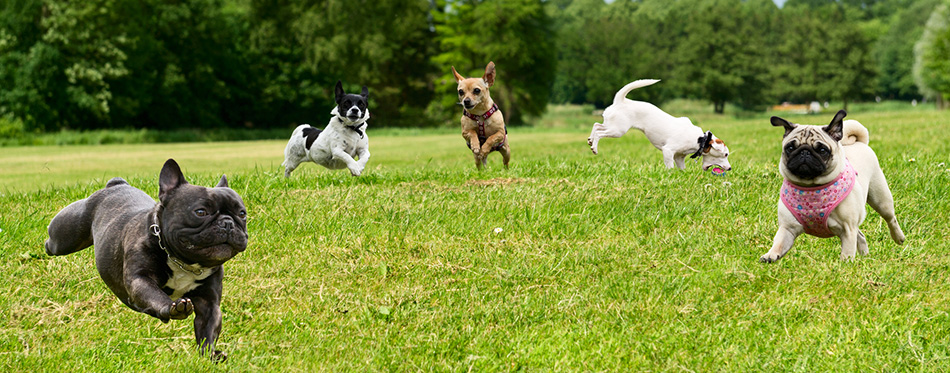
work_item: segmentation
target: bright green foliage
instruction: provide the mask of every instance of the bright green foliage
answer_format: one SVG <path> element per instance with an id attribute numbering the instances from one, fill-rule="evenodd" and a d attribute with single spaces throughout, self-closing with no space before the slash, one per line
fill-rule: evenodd
<path id="1" fill-rule="evenodd" d="M 944 2 L 935 8 L 926 24 L 923 35 L 915 47 L 916 62 L 914 68 L 915 79 L 922 92 L 931 97 L 939 97 L 945 102 L 950 100 L 950 4 Z"/>
<path id="2" fill-rule="evenodd" d="M 768 69 L 772 61 L 766 43 L 771 35 L 775 9 L 775 5 L 767 1 L 713 0 L 700 0 L 684 6 L 682 19 L 686 19 L 684 31 L 686 36 L 680 40 L 676 49 L 674 75 L 689 95 L 712 101 L 716 113 L 722 113 L 726 102 L 735 102 L 750 108 L 769 103 L 764 95 L 769 80 Z"/>
<path id="3" fill-rule="evenodd" d="M 539 116 L 546 107 L 556 71 L 556 59 L 553 28 L 543 2 L 539 0 L 451 0 L 436 2 L 437 8 L 433 13 L 440 53 L 432 59 L 442 74 L 436 80 L 435 93 L 440 99 L 434 102 L 430 110 L 449 114 L 444 119 L 454 124 L 460 113 L 457 107 L 456 81 L 450 70 L 451 65 L 465 77 L 482 76 L 489 61 L 496 62 L 496 84 L 491 88 L 492 97 L 498 104 L 505 115 L 506 123 L 522 124 L 525 116 Z"/>
<path id="4" fill-rule="evenodd" d="M 877 57 L 879 76 L 879 84 L 877 90 L 882 97 L 909 100 L 921 97 L 921 95 L 914 81 L 912 70 L 914 63 L 914 43 L 910 42 L 919 40 L 922 36 L 925 22 L 921 22 L 922 15 L 930 14 L 939 0 L 915 1 L 906 8 L 897 10 L 893 16 L 893 20 L 887 32 L 879 39 L 874 48 L 874 53 Z"/>

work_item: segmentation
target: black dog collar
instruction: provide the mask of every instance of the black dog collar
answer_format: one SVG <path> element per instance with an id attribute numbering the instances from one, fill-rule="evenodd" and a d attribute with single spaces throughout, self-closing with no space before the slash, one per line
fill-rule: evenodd
<path id="1" fill-rule="evenodd" d="M 699 148 L 695 153 L 691 155 L 691 159 L 701 156 L 704 150 L 709 147 L 712 140 L 712 133 L 708 130 L 705 135 L 698 138 L 697 141 Z"/>
<path id="2" fill-rule="evenodd" d="M 359 134 L 361 139 L 364 137 L 364 133 L 361 129 L 361 127 L 366 123 L 364 122 L 356 126 L 348 126 L 344 124 L 344 127 L 348 128 Z M 343 124 L 343 120 L 338 117 L 337 118 L 341 124 Z"/>

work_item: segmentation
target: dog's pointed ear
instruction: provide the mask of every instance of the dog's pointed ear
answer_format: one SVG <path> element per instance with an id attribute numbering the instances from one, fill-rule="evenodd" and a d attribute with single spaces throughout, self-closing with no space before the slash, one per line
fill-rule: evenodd
<path id="1" fill-rule="evenodd" d="M 338 80 L 338 81 L 335 86 L 334 90 L 335 96 L 335 101 L 338 103 L 345 94 L 344 89 L 343 91 L 342 81 Z"/>
<path id="2" fill-rule="evenodd" d="M 784 127 L 785 131 L 783 137 L 787 136 L 791 131 L 795 129 L 798 125 L 790 122 L 782 118 L 776 116 L 772 116 L 770 121 L 773 126 L 779 126 Z"/>
<path id="3" fill-rule="evenodd" d="M 458 73 L 454 67 L 453 65 L 452 68 L 452 72 L 458 82 L 459 82 L 465 79 L 465 78 Z"/>
<path id="4" fill-rule="evenodd" d="M 159 198 L 161 202 L 169 193 L 180 186 L 188 183 L 176 161 L 172 159 L 168 159 L 165 163 L 160 173 L 159 182 Z"/>
<path id="5" fill-rule="evenodd" d="M 369 92 L 367 86 L 363 86 L 361 92 L 361 96 L 365 98 L 367 98 L 369 94 Z"/>
<path id="6" fill-rule="evenodd" d="M 485 74 L 483 75 L 483 79 L 489 87 L 493 86 L 495 79 L 496 75 L 495 68 L 495 64 L 491 60 L 486 67 Z"/>
<path id="7" fill-rule="evenodd" d="M 836 114 L 832 120 L 830 124 L 822 128 L 825 132 L 829 134 L 834 140 L 839 141 L 843 138 L 843 119 L 847 114 L 845 110 L 839 110 Z"/>
<path id="8" fill-rule="evenodd" d="M 215 187 L 218 188 L 227 188 L 228 186 L 228 182 L 226 176 L 227 175 L 222 175 L 222 176 L 219 181 Z"/>

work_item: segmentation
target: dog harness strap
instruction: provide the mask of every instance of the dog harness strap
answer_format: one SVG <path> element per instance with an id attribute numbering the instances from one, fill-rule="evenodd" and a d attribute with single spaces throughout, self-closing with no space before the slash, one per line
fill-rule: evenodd
<path id="1" fill-rule="evenodd" d="M 780 191 L 780 199 L 797 220 L 804 228 L 805 233 L 818 237 L 825 238 L 834 236 L 827 226 L 827 221 L 830 214 L 851 192 L 856 181 L 857 173 L 850 163 L 846 161 L 845 170 L 834 180 L 830 183 L 814 187 L 799 187 L 785 180 Z"/>
<path id="2" fill-rule="evenodd" d="M 485 129 L 484 127 L 487 120 L 490 117 L 499 110 L 497 104 L 493 103 L 492 107 L 487 111 L 481 115 L 475 115 L 470 113 L 466 110 L 463 110 L 463 115 L 473 120 L 478 124 L 478 128 L 477 133 L 479 137 L 487 137 L 485 134 Z"/>

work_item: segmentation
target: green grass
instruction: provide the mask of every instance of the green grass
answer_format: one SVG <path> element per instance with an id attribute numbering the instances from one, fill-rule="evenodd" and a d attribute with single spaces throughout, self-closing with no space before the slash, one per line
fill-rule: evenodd
<path id="1" fill-rule="evenodd" d="M 950 267 L 946 239 L 950 234 L 950 149 L 945 132 L 950 113 L 930 110 L 851 111 L 867 127 L 896 199 L 897 213 L 909 240 L 901 247 L 889 240 L 885 223 L 872 211 L 863 226 L 872 254 L 849 263 L 838 261 L 839 240 L 800 237 L 787 257 L 775 265 L 758 264 L 774 233 L 781 129 L 770 127 L 766 116 L 741 120 L 701 112 L 703 128 L 712 130 L 730 146 L 733 170 L 723 178 L 702 172 L 694 161 L 683 171 L 663 169 L 661 156 L 639 132 L 601 142 L 601 156 L 591 155 L 585 141 L 594 118 L 589 107 L 557 107 L 533 128 L 511 129 L 512 169 L 501 170 L 499 154 L 491 154 L 488 170 L 478 173 L 458 133 L 370 133 L 373 156 L 362 178 L 305 164 L 286 180 L 279 169 L 284 141 L 145 145 L 120 145 L 5 148 L 0 158 L 0 363 L 17 371 L 194 371 L 198 370 L 271 371 L 537 371 L 947 371 L 950 366 Z M 224 172 L 249 209 L 250 248 L 225 265 L 224 326 L 218 347 L 228 352 L 230 361 L 216 367 L 195 353 L 191 320 L 165 324 L 123 306 L 98 278 L 91 250 L 52 259 L 42 252 L 47 223 L 60 208 L 102 187 L 107 179 L 120 175 L 155 197 L 158 171 L 166 158 L 177 158 L 191 183 L 210 185 Z M 790 118 L 813 124 L 829 122 L 831 114 Z"/>

